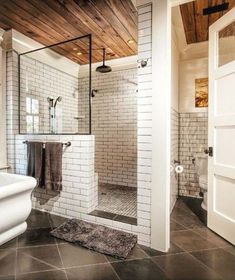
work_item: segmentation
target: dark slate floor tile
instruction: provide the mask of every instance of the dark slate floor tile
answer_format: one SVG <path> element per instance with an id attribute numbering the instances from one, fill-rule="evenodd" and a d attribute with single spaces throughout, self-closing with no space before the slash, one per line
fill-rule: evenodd
<path id="1" fill-rule="evenodd" d="M 235 246 L 230 245 L 230 246 L 223 248 L 224 250 L 235 256 Z"/>
<path id="2" fill-rule="evenodd" d="M 137 225 L 137 219 L 132 217 L 129 217 L 121 215 L 116 215 L 114 218 L 115 221 L 119 221 L 120 222 L 129 224 L 133 225 Z"/>
<path id="3" fill-rule="evenodd" d="M 0 280 L 15 280 L 15 275 L 10 275 L 12 276 L 3 276 L 1 277 L 0 275 Z"/>
<path id="4" fill-rule="evenodd" d="M 95 265 L 83 267 L 68 269 L 66 271 L 68 279 L 69 280 L 115 280 L 119 280 L 119 279 L 110 264 L 101 264 L 99 265 Z"/>
<path id="5" fill-rule="evenodd" d="M 145 280 L 143 279 L 150 280 L 155 280 L 168 279 L 165 275 L 154 262 L 150 259 L 143 259 L 141 260 L 135 260 L 120 262 L 116 262 L 112 263 L 112 265 L 121 280 Z"/>
<path id="6" fill-rule="evenodd" d="M 163 270 L 168 278 L 168 279 L 177 280 L 217 280 L 221 279 L 218 274 L 215 273 L 210 269 L 206 267 L 189 254 L 187 253 L 181 253 L 181 254 L 153 257 L 153 261 Z"/>
<path id="7" fill-rule="evenodd" d="M 206 240 L 199 235 L 190 230 L 185 230 L 187 231 L 181 231 L 171 232 L 171 241 L 175 244 L 181 248 L 186 251 L 195 251 L 204 249 L 208 249 L 217 247 L 216 245 L 207 240 Z"/>
<path id="8" fill-rule="evenodd" d="M 171 218 L 170 226 L 170 230 L 173 231 L 185 230 L 186 228 L 178 223 L 172 219 Z"/>
<path id="9" fill-rule="evenodd" d="M 78 245 L 72 244 L 60 244 L 58 245 L 61 257 L 65 268 L 69 268 L 69 267 L 86 265 L 93 264 L 105 263 L 108 262 L 105 256 L 99 253 L 89 250 Z"/>
<path id="10" fill-rule="evenodd" d="M 16 249 L 2 249 L 4 250 L 0 250 L 0 277 L 4 278 L 5 277 L 16 274 L 15 273 L 16 255 Z"/>
<path id="11" fill-rule="evenodd" d="M 136 245 L 130 253 L 127 258 L 127 260 L 133 259 L 131 260 L 138 259 L 149 258 L 148 254 L 142 249 L 141 249 L 139 245 Z M 110 256 L 106 256 L 106 257 L 109 261 L 110 262 L 120 261 L 120 259 Z"/>
<path id="12" fill-rule="evenodd" d="M 2 245 L 0 245 L 0 249 L 1 249 L 16 248 L 17 246 L 17 238 L 15 238 Z"/>
<path id="13" fill-rule="evenodd" d="M 193 229 L 198 228 L 205 227 L 204 225 L 199 219 L 196 215 L 192 214 L 193 215 L 182 214 L 180 215 L 176 215 L 172 217 L 174 221 L 178 222 L 181 225 L 188 229 Z"/>
<path id="14" fill-rule="evenodd" d="M 39 229 L 30 229 L 26 230 L 26 232 L 18 237 L 18 247 L 36 246 L 41 245 L 55 244 L 55 238 L 50 235 L 51 228 L 43 228 Z"/>
<path id="15" fill-rule="evenodd" d="M 170 248 L 168 252 L 167 253 L 155 250 L 148 247 L 142 246 L 141 247 L 150 257 L 164 255 L 170 254 L 174 254 L 179 253 L 185 251 L 172 242 L 171 243 Z"/>
<path id="16" fill-rule="evenodd" d="M 16 280 L 68 280 L 64 271 L 60 270 L 56 270 L 54 271 L 50 271 L 34 273 L 19 275 L 18 274 Z M 77 279 L 79 279 L 78 277 Z"/>
<path id="17" fill-rule="evenodd" d="M 90 215 L 99 217 L 113 220 L 116 215 L 116 214 L 108 212 L 97 210 L 95 210 L 91 212 Z"/>
<path id="18" fill-rule="evenodd" d="M 201 204 L 203 200 L 202 198 L 187 197 L 183 196 L 179 198 L 182 201 L 186 204 L 190 211 L 194 213 L 205 226 L 207 225 L 207 211 L 205 211 L 201 206 Z"/>
<path id="19" fill-rule="evenodd" d="M 194 229 L 193 231 L 201 236 L 205 239 L 209 241 L 219 247 L 228 246 L 230 245 L 227 241 L 212 231 L 208 228 L 197 228 L 199 229 Z"/>
<path id="20" fill-rule="evenodd" d="M 19 252 L 17 256 L 17 258 L 16 271 L 17 275 L 22 274 L 33 272 L 46 271 L 51 270 L 55 270 L 55 267 L 52 266 L 40 260 L 29 255 L 24 254 L 20 252 Z"/>
<path id="21" fill-rule="evenodd" d="M 51 268 L 56 269 L 60 269 L 62 268 L 62 264 L 58 249 L 56 245 L 49 245 L 45 246 L 36 246 L 18 249 L 18 258 L 24 258 L 25 256 L 29 257 L 28 256 L 38 261 L 46 264 L 51 266 Z"/>
<path id="22" fill-rule="evenodd" d="M 36 210 L 32 209 L 32 210 L 27 220 L 26 221 L 29 229 L 34 228 L 47 228 L 51 227 L 49 219 L 49 214 L 45 212 L 43 212 Z"/>
<path id="23" fill-rule="evenodd" d="M 52 228 L 55 228 L 59 226 L 69 220 L 68 218 L 63 217 L 55 215 L 50 215 L 49 218 L 50 224 Z"/>
<path id="24" fill-rule="evenodd" d="M 217 249 L 201 251 L 192 253 L 192 255 L 209 267 L 219 274 L 223 279 L 230 280 L 234 280 L 235 278 L 235 256 L 224 250 L 220 248 Z"/>

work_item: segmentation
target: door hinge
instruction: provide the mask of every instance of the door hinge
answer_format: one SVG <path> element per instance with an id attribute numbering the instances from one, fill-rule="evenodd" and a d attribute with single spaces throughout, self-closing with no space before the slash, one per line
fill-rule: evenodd
<path id="1" fill-rule="evenodd" d="M 207 147 L 209 148 L 204 150 L 205 154 L 207 154 L 211 157 L 213 157 L 213 147 Z"/>

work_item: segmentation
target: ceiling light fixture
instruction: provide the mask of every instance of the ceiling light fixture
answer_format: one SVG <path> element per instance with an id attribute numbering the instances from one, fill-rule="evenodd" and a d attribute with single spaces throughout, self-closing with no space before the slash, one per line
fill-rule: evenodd
<path id="1" fill-rule="evenodd" d="M 77 55 L 80 56 L 82 55 L 82 52 L 77 52 Z"/>
<path id="2" fill-rule="evenodd" d="M 128 44 L 133 44 L 135 42 L 134 39 L 129 39 L 128 42 Z"/>

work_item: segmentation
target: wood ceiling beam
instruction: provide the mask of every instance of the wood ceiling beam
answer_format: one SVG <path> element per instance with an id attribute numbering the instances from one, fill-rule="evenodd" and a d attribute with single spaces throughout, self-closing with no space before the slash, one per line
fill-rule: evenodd
<path id="1" fill-rule="evenodd" d="M 186 38 L 188 44 L 200 42 L 207 41 L 208 39 L 209 26 L 212 24 L 225 14 L 235 6 L 235 0 L 195 0 L 197 1 L 187 3 L 180 5 L 180 9 L 182 17 Z M 219 12 L 214 13 L 209 15 L 203 15 L 203 9 L 206 8 L 211 7 L 225 3 L 225 2 L 229 2 L 229 9 L 225 11 Z"/>
<path id="2" fill-rule="evenodd" d="M 92 20 L 87 14 L 87 13 L 82 10 L 74 1 L 68 1 L 67 0 L 66 5 L 67 10 L 82 21 L 84 25 L 86 25 L 91 31 L 92 29 L 93 41 L 97 44 L 93 46 L 94 49 L 99 48 L 105 48 L 119 57 L 126 55 L 124 53 L 111 38 L 109 38 L 97 24 L 97 23 Z M 94 50 L 95 53 L 98 50 Z M 100 52 L 102 56 L 102 52 L 100 51 Z"/>
<path id="3" fill-rule="evenodd" d="M 95 9 L 97 11 L 99 15 L 109 23 L 113 35 L 111 36 L 116 36 L 116 37 L 121 39 L 124 43 L 123 47 L 126 49 L 131 50 L 129 55 L 133 55 L 137 50 L 137 45 L 135 44 L 128 44 L 128 40 L 132 38 L 131 34 L 130 34 L 117 16 L 111 8 L 107 5 L 106 5 L 104 10 L 104 5 L 102 1 L 98 0 L 90 0 L 93 4 L 93 9 L 92 9 L 95 13 Z M 135 43 L 137 42 L 137 31 L 136 33 L 136 37 L 134 37 Z M 81 0 L 75 0 L 77 2 Z"/>
<path id="4" fill-rule="evenodd" d="M 194 2 L 195 17 L 196 25 L 196 41 L 200 42 L 208 40 L 208 33 L 209 21 L 208 16 L 203 15 L 203 10 L 208 7 L 208 0 L 199 0 Z"/>
<path id="5" fill-rule="evenodd" d="M 23 9 L 17 5 L 12 1 L 11 2 L 5 1 L 1 6 L 1 13 L 10 20 L 12 19 L 15 21 L 11 21 L 11 26 L 15 29 L 21 30 L 24 35 L 28 36 L 33 34 L 37 34 L 36 40 L 43 44 L 50 45 L 64 40 L 63 36 L 57 33 L 53 32 L 53 37 L 51 34 L 51 29 L 36 18 L 34 16 L 32 21 L 32 16 Z M 62 45 L 55 49 L 60 50 L 60 54 L 68 56 L 71 60 L 71 58 L 76 59 L 76 62 L 81 63 L 85 63 L 86 61 L 85 59 L 80 57 L 74 56 L 73 48 L 75 47 L 75 44 L 71 43 L 66 45 Z M 19 13 L 14 13 L 16 9 Z"/>
<path id="6" fill-rule="evenodd" d="M 197 39 L 196 36 L 196 29 L 195 14 L 194 3 L 192 2 L 186 4 L 180 5 L 180 9 L 184 26 L 185 33 L 186 37 L 186 40 L 188 44 L 195 43 Z"/>
<path id="7" fill-rule="evenodd" d="M 37 0 L 9 0 L 5 1 L 0 1 L 0 27 L 6 30 L 13 28 L 27 36 L 46 46 L 56 43 L 61 42 L 77 37 L 92 33 L 93 34 L 92 47 L 93 45 L 92 62 L 102 61 L 102 50 L 103 46 L 111 56 L 106 58 L 109 59 L 123 57 L 137 54 L 137 14 L 134 6 L 131 0 L 45 0 L 41 1 Z M 60 54 L 82 64 L 88 63 L 88 42 L 84 40 L 77 42 L 73 42 L 55 47 Z M 135 40 L 132 44 L 127 43 L 129 39 Z M 84 54 L 78 57 L 76 50 Z"/>

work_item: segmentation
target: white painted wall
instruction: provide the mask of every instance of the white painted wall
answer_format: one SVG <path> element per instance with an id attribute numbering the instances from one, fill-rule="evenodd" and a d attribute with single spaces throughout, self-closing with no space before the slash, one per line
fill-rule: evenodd
<path id="1" fill-rule="evenodd" d="M 79 64 L 74 62 L 67 58 L 49 49 L 39 51 L 28 54 L 28 56 L 41 62 L 57 69 L 66 73 L 74 76 L 77 77 L 79 72 Z M 44 47 L 45 46 L 33 40 L 19 32 L 15 30 L 10 30 L 5 33 L 10 33 L 9 35 L 12 39 L 12 48 L 20 54 L 26 52 Z"/>
<path id="2" fill-rule="evenodd" d="M 170 232 L 170 141 L 170 130 L 171 84 L 171 11 L 170 2 L 165 0 L 155 0 L 153 2 L 152 45 L 153 55 L 153 72 L 152 76 L 153 88 L 153 98 L 152 102 L 153 110 L 153 114 L 152 118 L 153 122 L 152 135 L 153 142 L 152 151 L 152 199 L 151 212 L 152 216 L 151 221 L 151 244 L 153 248 L 163 251 L 167 251 L 169 248 Z"/>
<path id="3" fill-rule="evenodd" d="M 208 108 L 196 108 L 195 105 L 195 79 L 208 77 L 208 59 L 206 56 L 205 58 L 201 58 L 197 59 L 182 61 L 180 63 L 180 82 L 179 86 L 180 92 L 180 96 L 179 109 L 180 113 L 195 112 L 207 112 Z"/>
<path id="4" fill-rule="evenodd" d="M 6 156 L 6 119 L 5 115 L 6 109 L 5 111 L 6 104 L 5 85 L 5 74 L 6 65 L 5 58 L 5 54 L 4 50 L 0 47 L 0 169 L 6 167 L 7 163 Z"/>
<path id="5" fill-rule="evenodd" d="M 171 48 L 172 52 L 171 62 L 172 66 L 171 71 L 171 106 L 174 110 L 178 111 L 179 103 L 179 65 L 180 53 L 178 47 L 177 41 L 176 39 L 174 27 L 172 25 L 172 44 Z"/>
<path id="6" fill-rule="evenodd" d="M 170 210 L 171 212 L 176 202 L 178 191 L 178 176 L 175 171 L 174 166 L 175 168 L 174 160 L 178 161 L 179 134 L 179 115 L 178 111 L 179 101 L 179 63 L 180 55 L 177 38 L 174 24 L 172 24 L 172 39 L 171 44 L 172 42 L 171 51 L 172 49 L 171 64 L 172 68 L 171 69 L 171 165 L 171 169 L 170 186 L 171 184 L 170 193 Z"/>

